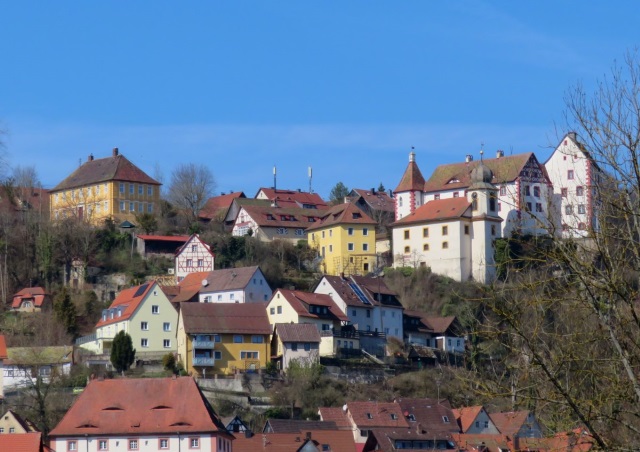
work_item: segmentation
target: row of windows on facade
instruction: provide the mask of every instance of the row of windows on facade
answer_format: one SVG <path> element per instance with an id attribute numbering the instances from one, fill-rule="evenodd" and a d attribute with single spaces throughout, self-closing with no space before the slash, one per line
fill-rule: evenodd
<path id="1" fill-rule="evenodd" d="M 213 356 L 213 359 L 218 361 L 222 360 L 222 352 L 217 350 L 213 352 L 209 350 L 194 350 L 194 359 L 203 358 L 211 359 Z M 259 360 L 259 351 L 240 351 L 240 360 Z"/>
<path id="2" fill-rule="evenodd" d="M 579 204 L 577 207 L 577 213 L 580 214 L 586 214 L 586 206 L 583 204 Z M 574 213 L 574 209 L 573 205 L 566 205 L 565 208 L 565 214 L 570 215 Z"/>
<path id="3" fill-rule="evenodd" d="M 103 310 L 102 317 L 102 321 L 106 321 L 108 316 L 109 319 L 113 319 L 117 317 L 121 317 L 124 309 L 124 307 L 120 306 L 119 307 Z M 159 314 L 160 310 L 159 309 L 159 305 L 151 305 L 151 314 Z M 154 291 L 154 296 L 158 294 Z M 147 322 L 142 322 L 145 323 Z"/>
<path id="4" fill-rule="evenodd" d="M 101 187 L 103 188 L 104 194 L 108 194 L 108 184 L 104 183 L 103 185 L 99 185 L 70 190 L 61 193 L 57 193 L 53 196 L 56 203 L 61 199 L 64 201 L 68 201 L 68 198 L 75 202 L 76 198 L 81 199 L 90 198 L 93 196 L 97 196 L 101 195 Z"/>
<path id="5" fill-rule="evenodd" d="M 141 338 L 141 344 L 140 344 L 142 348 L 148 348 L 149 346 L 149 339 L 147 338 Z M 169 339 L 163 339 L 163 348 L 171 348 L 171 340 Z"/>
<path id="6" fill-rule="evenodd" d="M 52 370 L 52 366 L 44 366 L 36 367 L 28 366 L 30 367 L 18 368 L 5 367 L 3 373 L 5 377 L 17 378 L 21 377 L 30 378 L 28 377 L 34 378 L 39 377 L 50 377 Z"/>
<path id="7" fill-rule="evenodd" d="M 141 202 L 127 201 L 119 201 L 119 207 L 121 212 L 127 212 L 127 203 L 128 205 L 128 211 L 131 212 L 141 212 L 141 213 L 145 212 L 145 203 Z M 153 213 L 153 203 L 146 203 L 146 213 Z"/>
<path id="8" fill-rule="evenodd" d="M 347 250 L 350 251 L 355 251 L 355 244 L 350 242 L 351 243 L 347 243 Z M 362 245 L 362 251 L 369 251 L 369 245 L 365 243 L 363 244 Z M 331 244 L 327 246 L 329 247 L 328 253 L 332 253 L 333 251 L 333 245 Z M 324 258 L 325 254 L 325 247 L 323 246 L 321 250 L 321 254 Z"/>
<path id="9" fill-rule="evenodd" d="M 347 227 L 347 235 L 350 236 L 354 236 L 355 234 L 355 230 L 353 227 L 349 227 L 348 229 Z M 364 227 L 366 228 L 362 228 L 362 235 L 365 236 L 369 236 L 368 232 L 369 228 Z M 332 238 L 333 232 L 331 228 L 328 232 L 328 236 Z M 328 231 L 321 231 L 321 238 L 325 238 L 325 233 Z M 315 237 L 315 233 L 312 233 L 312 239 L 316 238 Z"/>
<path id="10" fill-rule="evenodd" d="M 304 343 L 292 342 L 290 344 L 291 351 L 298 351 L 298 348 L 299 346 L 305 350 L 303 351 L 310 351 L 311 349 L 311 343 L 307 342 Z"/>
<path id="11" fill-rule="evenodd" d="M 429 227 L 424 227 L 422 233 L 422 238 L 429 238 Z M 448 236 L 448 226 L 441 226 L 441 236 Z M 404 237 L 405 240 L 409 240 L 411 236 L 410 233 L 411 231 L 408 229 L 403 231 Z M 464 225 L 464 234 L 469 236 L 470 230 L 470 225 Z M 492 225 L 491 228 L 492 235 L 495 235 L 497 230 L 495 225 Z"/>
<path id="12" fill-rule="evenodd" d="M 279 235 L 288 235 L 289 233 L 289 229 L 287 228 L 277 228 L 275 232 Z M 294 230 L 294 235 L 297 236 L 304 236 L 305 232 L 305 230 L 300 228 L 298 228 Z"/>
<path id="13" fill-rule="evenodd" d="M 128 194 L 136 194 L 136 184 L 137 186 L 137 192 L 138 196 L 143 196 L 146 191 L 147 196 L 153 196 L 153 186 L 149 185 L 138 184 L 128 183 Z M 123 194 L 127 193 L 125 189 L 127 184 L 121 182 L 119 185 L 119 193 Z M 145 189 L 146 186 L 146 190 Z"/>
<path id="14" fill-rule="evenodd" d="M 195 335 L 191 340 L 198 342 L 208 342 L 221 343 L 221 336 L 218 334 L 213 334 L 211 335 Z M 251 335 L 251 343 L 258 344 L 264 343 L 264 337 L 261 335 Z M 233 343 L 244 343 L 245 340 L 243 335 L 233 335 Z"/>
<path id="15" fill-rule="evenodd" d="M 111 442 L 115 447 L 119 447 L 120 440 L 108 439 L 97 439 L 97 451 L 108 451 Z M 141 443 L 143 440 L 148 451 L 148 440 L 134 439 L 125 440 L 129 450 L 140 450 Z M 171 438 L 158 438 L 158 450 L 171 450 Z M 231 443 L 227 440 L 219 438 L 218 441 L 218 450 L 225 452 L 231 452 Z M 200 449 L 200 444 L 201 442 L 199 437 L 189 437 L 188 439 L 189 449 Z M 67 451 L 78 451 L 78 440 L 67 440 Z"/>
<path id="16" fill-rule="evenodd" d="M 575 195 L 579 197 L 581 197 L 585 195 L 585 190 L 583 186 L 578 186 L 575 191 Z M 564 197 L 568 197 L 568 188 L 561 188 L 561 196 Z"/>
<path id="17" fill-rule="evenodd" d="M 280 215 L 280 220 L 283 221 L 298 221 L 296 217 L 292 215 Z M 266 214 L 267 220 L 274 221 L 276 220 L 276 217 L 272 214 Z M 308 222 L 315 222 L 318 220 L 314 217 L 307 217 Z M 305 208 L 309 208 L 307 207 L 302 207 Z"/>

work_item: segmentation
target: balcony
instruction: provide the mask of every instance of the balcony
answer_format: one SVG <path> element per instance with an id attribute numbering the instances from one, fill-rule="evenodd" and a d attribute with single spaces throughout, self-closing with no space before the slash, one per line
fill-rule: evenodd
<path id="1" fill-rule="evenodd" d="M 214 366 L 215 360 L 213 357 L 194 357 L 193 360 L 193 366 Z"/>
<path id="2" fill-rule="evenodd" d="M 213 349 L 214 347 L 214 341 L 210 340 L 202 340 L 194 339 L 193 338 L 192 343 L 193 348 L 206 349 Z"/>

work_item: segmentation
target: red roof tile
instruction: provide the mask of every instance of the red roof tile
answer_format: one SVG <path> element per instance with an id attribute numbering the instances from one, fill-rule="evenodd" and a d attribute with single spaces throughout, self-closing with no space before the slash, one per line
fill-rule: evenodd
<path id="1" fill-rule="evenodd" d="M 246 334 L 267 335 L 271 333 L 271 329 L 266 310 L 266 303 L 182 303 L 180 311 L 186 333 L 191 334 Z"/>
<path id="2" fill-rule="evenodd" d="M 19 308 L 23 300 L 33 300 L 34 307 L 42 307 L 47 295 L 43 287 L 31 287 L 29 288 L 25 288 L 21 290 L 13 296 L 12 304 L 12 308 L 17 309 Z"/>
<path id="3" fill-rule="evenodd" d="M 328 317 L 341 321 L 349 321 L 348 317 L 343 313 L 329 295 L 293 290 L 277 289 L 272 296 L 272 300 L 276 299 L 279 293 L 283 297 L 300 316 L 311 318 L 321 318 L 325 315 L 309 312 L 309 305 L 328 307 Z"/>
<path id="4" fill-rule="evenodd" d="M 391 224 L 392 227 L 397 226 L 410 224 L 444 220 L 458 218 L 462 217 L 470 209 L 471 203 L 464 197 L 459 198 L 451 198 L 436 200 L 432 200 L 422 205 L 412 213 Z"/>
<path id="5" fill-rule="evenodd" d="M 275 330 L 282 343 L 289 342 L 314 342 L 318 343 L 321 342 L 320 334 L 316 326 L 312 324 L 302 324 L 278 323 L 275 326 Z"/>
<path id="6" fill-rule="evenodd" d="M 173 434 L 177 431 L 186 434 L 193 432 L 218 432 L 228 436 L 225 428 L 191 376 L 174 378 L 116 379 L 102 381 L 92 380 L 67 412 L 61 421 L 50 433 L 51 437 L 97 435 L 114 435 Z"/>
<path id="7" fill-rule="evenodd" d="M 28 433 L 0 434 L 0 451 L 15 452 L 38 452 L 43 449 L 42 442 L 42 434 L 39 432 L 31 432 Z"/>
<path id="8" fill-rule="evenodd" d="M 350 203 L 345 203 L 334 206 L 327 211 L 324 211 L 318 222 L 307 228 L 308 231 L 344 224 L 376 225 L 376 222 L 354 204 Z"/>
<path id="9" fill-rule="evenodd" d="M 347 402 L 348 414 L 359 429 L 363 428 L 400 427 L 408 428 L 409 424 L 406 419 L 399 404 L 391 402 L 361 401 Z"/>
<path id="10" fill-rule="evenodd" d="M 399 398 L 397 401 L 406 417 L 412 415 L 416 422 L 420 424 L 421 428 L 428 432 L 436 434 L 449 433 L 461 433 L 453 413 L 447 401 L 438 403 L 436 399 L 425 399 Z"/>
<path id="11" fill-rule="evenodd" d="M 316 193 L 312 193 L 295 190 L 290 190 L 267 188 L 260 188 L 256 194 L 255 199 L 261 191 L 267 200 L 275 201 L 280 204 L 287 204 L 291 205 L 294 204 L 300 207 L 304 207 L 304 205 L 315 206 L 319 209 L 326 208 L 328 204 Z"/>
<path id="12" fill-rule="evenodd" d="M 458 421 L 462 432 L 464 433 L 472 427 L 474 422 L 478 415 L 482 412 L 483 408 L 482 406 L 473 406 L 471 407 L 464 407 L 457 409 L 453 409 L 452 411 L 455 417 Z"/>
<path id="13" fill-rule="evenodd" d="M 412 424 L 410 428 L 375 428 L 370 430 L 370 435 L 366 442 L 366 450 L 372 451 L 374 446 L 372 443 L 376 443 L 376 450 L 384 452 L 394 452 L 399 449 L 395 448 L 397 440 L 414 441 L 419 441 L 423 442 L 432 441 L 436 441 L 441 444 L 435 444 L 427 450 L 432 450 L 457 451 L 453 438 L 453 434 L 444 432 L 434 435 L 418 429 Z M 402 450 L 414 451 L 421 450 L 425 450 L 424 448 L 420 449 L 407 448 Z M 437 447 L 442 445 L 442 441 L 448 446 L 447 448 Z"/>
<path id="14" fill-rule="evenodd" d="M 351 430 L 351 424 L 349 419 L 347 416 L 346 411 L 339 407 L 320 407 L 318 412 L 322 421 L 333 422 L 337 425 L 339 429 Z"/>
<path id="15" fill-rule="evenodd" d="M 108 308 L 110 310 L 116 308 L 121 308 L 122 311 L 120 317 L 116 314 L 112 319 L 108 315 L 106 320 L 100 319 L 96 326 L 96 328 L 110 324 L 120 322 L 129 319 L 137 309 L 141 302 L 146 296 L 157 284 L 152 281 L 144 284 L 126 289 L 122 290 Z"/>
<path id="16" fill-rule="evenodd" d="M 327 210 L 308 209 L 296 207 L 273 206 L 266 200 L 265 203 L 260 205 L 246 204 L 242 204 L 241 207 L 259 227 L 277 227 L 300 228 L 306 229 L 318 223 L 321 217 Z"/>
<path id="17" fill-rule="evenodd" d="M 453 438 L 459 449 L 472 452 L 476 451 L 501 452 L 501 450 L 514 450 L 516 449 L 512 440 L 507 435 L 487 434 L 452 434 Z"/>
<path id="18" fill-rule="evenodd" d="M 390 212 L 395 212 L 395 201 L 385 192 L 357 189 L 352 189 L 352 193 L 356 194 L 355 196 L 351 196 L 353 202 L 357 201 L 357 198 L 361 197 L 365 203 L 375 210 L 378 210 Z"/>
<path id="19" fill-rule="evenodd" d="M 200 219 L 201 218 L 212 220 L 217 219 L 223 219 L 226 212 L 231 205 L 234 199 L 239 198 L 247 198 L 243 192 L 235 192 L 231 193 L 214 197 L 208 199 L 199 214 Z"/>
<path id="20" fill-rule="evenodd" d="M 530 413 L 529 411 L 524 410 L 524 411 L 493 413 L 489 415 L 498 430 L 503 434 L 514 437 L 525 423 Z"/>
<path id="21" fill-rule="evenodd" d="M 202 288 L 202 281 L 206 279 L 210 272 L 194 272 L 186 275 L 183 280 L 179 282 L 175 289 L 167 290 L 173 295 L 171 299 L 172 302 L 183 302 L 190 301 L 199 293 Z"/>
<path id="22" fill-rule="evenodd" d="M 595 441 L 591 435 L 584 429 L 578 428 L 573 430 L 559 433 L 551 437 L 545 438 L 525 438 L 527 437 L 518 438 L 519 450 L 537 450 L 555 452 L 579 452 L 588 451 L 595 447 Z"/>
<path id="23" fill-rule="evenodd" d="M 69 176 L 61 182 L 54 188 L 50 191 L 57 191 L 72 188 L 81 187 L 98 183 L 110 181 L 127 181 L 153 185 L 161 185 L 160 183 L 149 176 L 122 155 L 115 156 L 99 159 L 91 160 L 84 163 Z"/>
<path id="24" fill-rule="evenodd" d="M 422 191 L 425 184 L 425 180 L 419 169 L 417 164 L 413 158 L 413 153 L 411 158 L 410 156 L 410 161 L 398 185 L 394 191 L 396 193 L 410 191 Z"/>
<path id="25" fill-rule="evenodd" d="M 314 430 L 310 429 L 300 433 L 270 433 L 258 434 L 248 438 L 243 435 L 238 435 L 233 442 L 233 452 L 254 452 L 258 451 L 279 452 L 299 452 L 306 441 L 307 432 L 311 434 L 311 441 L 318 451 L 327 450 L 334 452 L 356 452 L 353 435 L 350 431 L 332 430 Z M 323 448 L 324 444 L 328 445 L 328 449 Z"/>

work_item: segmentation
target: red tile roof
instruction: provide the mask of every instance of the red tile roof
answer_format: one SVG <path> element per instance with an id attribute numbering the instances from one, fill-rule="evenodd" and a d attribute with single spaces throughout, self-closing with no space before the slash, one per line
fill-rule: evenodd
<path id="1" fill-rule="evenodd" d="M 323 278 L 333 288 L 336 293 L 348 306 L 352 306 L 368 308 L 373 308 L 373 300 L 369 299 L 372 304 L 368 305 L 363 303 L 358 296 L 349 285 L 351 281 L 350 279 L 339 276 L 324 275 Z M 323 283 L 321 279 L 320 284 Z"/>
<path id="2" fill-rule="evenodd" d="M 99 159 L 91 160 L 84 163 L 69 176 L 61 182 L 54 188 L 50 191 L 57 191 L 72 188 L 81 187 L 98 183 L 110 181 L 127 181 L 153 185 L 161 185 L 159 182 L 149 176 L 122 155 L 115 155 L 115 156 Z"/>
<path id="3" fill-rule="evenodd" d="M 23 300 L 33 300 L 34 307 L 42 307 L 44 302 L 47 295 L 43 287 L 29 287 L 21 290 L 13 296 L 12 304 L 12 308 L 17 309 L 19 308 Z"/>
<path id="4" fill-rule="evenodd" d="M 0 434 L 0 451 L 15 452 L 39 452 L 43 450 L 42 441 L 42 434 L 39 432 L 31 432 L 28 433 Z"/>
<path id="5" fill-rule="evenodd" d="M 396 403 L 390 402 L 362 401 L 347 402 L 348 414 L 359 429 L 366 428 L 371 428 L 392 427 L 396 428 L 401 427 L 408 428 L 409 424 L 406 420 L 400 405 Z"/>
<path id="6" fill-rule="evenodd" d="M 464 433 L 471 428 L 478 415 L 482 412 L 483 408 L 482 406 L 474 406 L 470 407 L 464 407 L 457 409 L 453 409 L 452 411 L 454 415 L 460 426 L 462 432 Z"/>
<path id="7" fill-rule="evenodd" d="M 193 432 L 216 432 L 228 436 L 225 428 L 198 387 L 194 379 L 190 377 L 172 378 L 116 379 L 102 381 L 92 380 L 67 412 L 61 421 L 50 433 L 50 437 L 76 437 L 88 434 L 94 437 L 101 435 L 126 435 L 173 434 L 177 431 L 186 434 Z"/>
<path id="8" fill-rule="evenodd" d="M 317 327 L 312 324 L 302 324 L 278 323 L 275 326 L 275 330 L 281 342 L 313 342 L 318 343 L 322 341 Z"/>
<path id="9" fill-rule="evenodd" d="M 396 400 L 405 416 L 413 415 L 415 422 L 419 423 L 422 429 L 434 434 L 453 433 L 460 433 L 460 429 L 448 402 L 440 403 L 434 399 L 423 399 L 401 398 Z"/>
<path id="10" fill-rule="evenodd" d="M 427 450 L 459 451 L 455 447 L 455 443 L 453 439 L 453 435 L 449 433 L 440 433 L 435 435 L 416 429 L 413 425 L 409 428 L 377 428 L 371 429 L 371 432 L 365 444 L 367 445 L 366 450 L 373 450 L 373 442 L 377 443 L 375 449 L 384 452 L 394 452 L 398 450 L 395 446 L 397 440 L 426 442 L 431 441 L 446 442 L 448 446 L 447 448 L 436 447 L 441 444 L 435 444 Z M 425 447 L 418 449 L 411 448 L 401 449 L 410 451 L 425 450 Z"/>
<path id="11" fill-rule="evenodd" d="M 227 211 L 235 198 L 247 198 L 243 192 L 234 192 L 232 193 L 226 194 L 214 197 L 208 199 L 199 214 L 199 218 L 213 220 L 218 219 L 222 220 Z"/>
<path id="12" fill-rule="evenodd" d="M 4 335 L 0 335 L 0 359 L 5 360 L 8 358 L 6 343 Z"/>
<path id="13" fill-rule="evenodd" d="M 287 205 L 296 205 L 299 207 L 306 205 L 316 206 L 317 209 L 322 209 L 328 207 L 327 203 L 316 193 L 312 193 L 295 190 L 290 190 L 267 188 L 260 188 L 256 194 L 255 199 L 261 191 L 266 198 L 267 199 L 272 201 L 275 199 L 278 204 Z"/>
<path id="14" fill-rule="evenodd" d="M 206 279 L 208 282 L 207 278 L 210 272 L 194 272 L 186 275 L 182 281 L 178 283 L 175 289 L 171 288 L 164 293 L 170 292 L 172 296 L 171 301 L 174 302 L 183 302 L 190 301 L 199 293 L 202 288 L 202 281 Z"/>
<path id="15" fill-rule="evenodd" d="M 108 308 L 109 310 L 119 308 L 122 310 L 120 317 L 116 313 L 111 319 L 109 314 L 106 320 L 100 319 L 95 328 L 127 320 L 134 314 L 140 304 L 147 295 L 157 285 L 154 281 L 126 289 L 122 290 Z"/>
<path id="16" fill-rule="evenodd" d="M 266 303 L 182 303 L 180 311 L 186 333 L 191 334 L 246 334 L 267 335 L 271 333 L 271 328 L 266 310 Z"/>
<path id="17" fill-rule="evenodd" d="M 309 231 L 338 225 L 347 224 L 377 225 L 377 223 L 367 215 L 353 203 L 345 203 L 334 206 L 327 211 L 324 211 L 319 221 L 306 229 Z"/>
<path id="18" fill-rule="evenodd" d="M 349 321 L 348 317 L 343 313 L 329 295 L 323 294 L 317 294 L 308 292 L 282 289 L 277 289 L 274 293 L 270 302 L 278 297 L 278 293 L 289 303 L 299 316 L 310 318 L 322 318 L 326 315 L 309 312 L 309 305 L 328 307 L 328 316 L 340 321 Z"/>
<path id="19" fill-rule="evenodd" d="M 307 432 L 311 434 L 311 441 L 316 448 L 315 450 L 328 450 L 332 452 L 356 452 L 353 435 L 350 431 L 332 430 L 318 430 L 310 429 L 300 433 L 271 433 L 257 434 L 248 439 L 245 435 L 237 435 L 233 443 L 233 452 L 255 452 L 259 451 L 278 452 L 299 452 L 306 441 Z M 328 449 L 323 448 L 324 444 L 328 445 Z"/>
<path id="20" fill-rule="evenodd" d="M 189 240 L 190 236 L 181 236 L 183 235 L 175 236 L 148 235 L 139 234 L 135 237 L 147 241 L 160 241 L 175 242 L 184 243 Z"/>
<path id="21" fill-rule="evenodd" d="M 269 418 L 265 423 L 263 430 L 264 433 L 301 433 L 314 430 L 338 430 L 337 426 L 335 422 L 321 421 L 315 421 L 292 419 L 279 419 Z"/>
<path id="22" fill-rule="evenodd" d="M 397 226 L 410 224 L 453 219 L 462 217 L 470 209 L 471 203 L 464 197 L 459 198 L 449 198 L 437 200 L 432 200 L 422 205 L 412 213 L 391 224 L 392 227 Z"/>
<path id="23" fill-rule="evenodd" d="M 578 428 L 573 430 L 559 433 L 551 437 L 545 438 L 525 438 L 527 437 L 518 438 L 519 450 L 537 450 L 555 452 L 559 451 L 566 452 L 579 452 L 588 451 L 595 447 L 595 442 L 592 436 L 584 429 Z"/>
<path id="24" fill-rule="evenodd" d="M 425 184 L 425 180 L 418 167 L 417 163 L 411 158 L 410 161 L 398 185 L 394 191 L 396 193 L 410 191 L 422 191 Z"/>
<path id="25" fill-rule="evenodd" d="M 351 423 L 345 412 L 343 408 L 337 407 L 320 407 L 318 412 L 322 421 L 333 422 L 337 425 L 339 429 L 351 430 Z"/>
<path id="26" fill-rule="evenodd" d="M 320 221 L 321 215 L 327 211 L 312 209 L 307 209 L 296 207 L 272 206 L 269 201 L 264 201 L 259 205 L 241 203 L 241 207 L 258 226 L 263 227 L 277 227 L 300 228 L 306 229 Z"/>
<path id="27" fill-rule="evenodd" d="M 395 212 L 395 201 L 385 192 L 357 189 L 352 189 L 352 193 L 356 193 L 356 196 L 351 196 L 353 202 L 357 201 L 357 197 L 361 197 L 365 203 L 375 210 L 378 210 L 390 212 Z"/>
<path id="28" fill-rule="evenodd" d="M 494 176 L 492 183 L 497 184 L 512 182 L 518 177 L 529 160 L 532 159 L 537 163 L 537 159 L 533 153 L 523 153 L 514 155 L 468 162 L 462 162 L 442 165 L 438 166 L 425 184 L 423 190 L 426 192 L 436 192 L 446 190 L 452 190 L 469 187 L 471 184 L 471 171 L 481 163 L 481 162 L 493 172 Z M 540 165 L 541 169 L 546 177 L 548 178 L 543 165 Z"/>
<path id="29" fill-rule="evenodd" d="M 496 427 L 502 434 L 514 437 L 526 422 L 530 413 L 529 411 L 524 410 L 524 411 L 493 413 L 489 415 Z"/>
<path id="30" fill-rule="evenodd" d="M 501 450 L 514 450 L 516 449 L 512 440 L 507 435 L 487 434 L 452 434 L 453 438 L 459 449 L 471 452 L 477 451 L 480 452 L 501 452 Z"/>

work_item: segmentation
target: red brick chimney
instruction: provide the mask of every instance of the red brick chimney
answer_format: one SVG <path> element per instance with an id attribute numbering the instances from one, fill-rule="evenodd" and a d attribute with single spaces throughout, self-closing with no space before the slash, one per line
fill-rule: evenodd
<path id="1" fill-rule="evenodd" d="M 113 147 L 113 157 L 115 157 L 119 155 L 119 150 L 116 146 L 114 149 Z"/>

